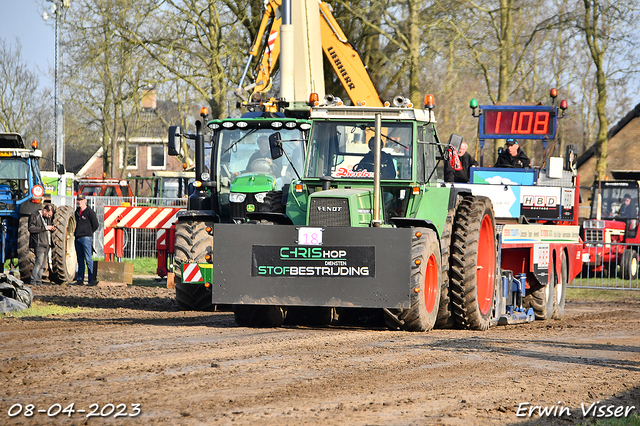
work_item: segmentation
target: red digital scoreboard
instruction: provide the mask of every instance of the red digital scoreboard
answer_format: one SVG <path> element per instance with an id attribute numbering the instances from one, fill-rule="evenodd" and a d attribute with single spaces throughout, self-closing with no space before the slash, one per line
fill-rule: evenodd
<path id="1" fill-rule="evenodd" d="M 482 125 L 481 127 L 482 133 L 479 137 L 492 139 L 505 138 L 528 139 L 554 139 L 556 131 L 557 115 L 554 107 L 538 106 L 534 107 L 504 106 L 482 106 Z"/>

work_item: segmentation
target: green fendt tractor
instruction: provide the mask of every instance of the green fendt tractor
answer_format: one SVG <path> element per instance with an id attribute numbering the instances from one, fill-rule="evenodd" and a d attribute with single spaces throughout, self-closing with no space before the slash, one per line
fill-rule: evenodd
<path id="1" fill-rule="evenodd" d="M 288 193 L 289 182 L 302 172 L 305 153 L 304 145 L 310 125 L 307 120 L 288 117 L 280 112 L 259 111 L 261 105 L 251 105 L 252 110 L 240 118 L 209 121 L 206 126 L 210 131 L 205 144 L 205 127 L 202 121 L 196 122 L 196 135 L 183 134 L 178 126 L 172 126 L 169 130 L 169 155 L 180 155 L 183 148 L 182 136 L 195 141 L 195 183 L 188 200 L 188 208 L 178 213 L 175 237 L 176 300 L 180 309 L 189 310 L 214 310 L 216 305 L 212 303 L 211 281 L 203 278 L 211 273 L 211 264 L 207 262 L 213 252 L 211 230 L 214 223 L 246 223 L 248 213 L 286 213 L 282 195 Z M 270 158 L 269 137 L 277 131 L 289 141 L 284 144 L 284 148 L 291 161 Z"/>
<path id="2" fill-rule="evenodd" d="M 499 287 L 497 243 L 492 205 L 490 199 L 438 184 L 436 170 L 439 159 L 454 162 L 456 138 L 452 136 L 449 144 L 440 143 L 435 126 L 432 96 L 425 97 L 425 109 L 413 109 L 407 100 L 396 98 L 393 107 L 374 107 L 327 105 L 311 108 L 311 125 L 304 174 L 284 189 L 285 212 L 247 213 L 249 223 L 241 225 L 214 224 L 215 242 L 207 269 L 203 264 L 204 280 L 212 286 L 212 304 L 232 304 L 237 324 L 245 326 L 280 326 L 283 322 L 332 323 L 359 310 L 377 310 L 389 328 L 423 332 L 437 326 L 455 326 L 471 329 L 487 329 L 495 317 Z M 270 146 L 273 158 L 278 158 L 291 136 L 278 132 L 271 135 Z M 200 266 L 194 263 L 184 265 L 184 270 Z"/>

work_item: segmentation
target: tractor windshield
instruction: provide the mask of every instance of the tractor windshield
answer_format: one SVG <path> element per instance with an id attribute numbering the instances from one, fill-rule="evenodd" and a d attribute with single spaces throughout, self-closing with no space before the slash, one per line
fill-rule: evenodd
<path id="1" fill-rule="evenodd" d="M 26 192 L 29 175 L 29 165 L 26 159 L 15 157 L 11 157 L 9 158 L 0 158 L 0 185 L 7 185 L 11 191 L 16 191 L 21 198 Z"/>
<path id="2" fill-rule="evenodd" d="M 309 159 L 306 172 L 306 177 L 318 178 L 324 176 L 331 176 L 337 178 L 373 178 L 374 144 L 375 129 L 373 121 L 344 122 L 334 121 L 316 121 L 313 126 L 309 144 Z M 381 167 L 380 171 L 381 179 L 393 180 L 398 179 L 411 179 L 412 173 L 411 161 L 412 157 L 413 123 L 391 122 L 383 122 L 381 129 Z"/>
<path id="3" fill-rule="evenodd" d="M 638 218 L 638 187 L 632 183 L 622 182 L 618 183 L 614 182 L 604 182 L 601 192 L 602 196 L 602 218 L 610 218 L 633 219 Z M 592 199 L 591 218 L 597 218 L 597 195 Z"/>
<path id="4" fill-rule="evenodd" d="M 275 130 L 270 128 L 260 129 L 243 129 L 223 130 L 218 133 L 216 146 L 218 151 L 218 157 L 217 175 L 232 180 L 239 175 L 249 173 L 269 174 L 276 178 L 276 184 L 278 191 L 296 177 L 292 165 L 300 174 L 303 168 L 304 154 L 303 132 L 298 129 L 279 129 Z M 269 136 L 277 131 L 280 133 L 284 149 L 291 160 L 291 165 L 285 156 L 272 160 L 269 145 Z"/>

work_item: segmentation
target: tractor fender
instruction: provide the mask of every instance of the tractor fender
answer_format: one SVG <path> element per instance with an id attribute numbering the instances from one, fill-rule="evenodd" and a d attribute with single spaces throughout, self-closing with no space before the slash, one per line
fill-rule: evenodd
<path id="1" fill-rule="evenodd" d="M 435 225 L 430 220 L 424 219 L 413 218 L 401 217 L 394 217 L 389 219 L 392 224 L 399 228 L 420 227 L 429 228 L 434 230 L 440 239 L 440 236 Z"/>
<path id="2" fill-rule="evenodd" d="M 457 204 L 458 196 L 462 197 L 465 196 L 471 196 L 472 194 L 470 189 L 466 188 L 457 188 L 453 186 L 451 188 L 448 206 L 448 209 L 455 209 Z"/>
<path id="3" fill-rule="evenodd" d="M 201 220 L 212 221 L 218 223 L 220 222 L 220 217 L 211 210 L 181 210 L 176 213 L 176 216 L 179 221 L 188 220 Z"/>

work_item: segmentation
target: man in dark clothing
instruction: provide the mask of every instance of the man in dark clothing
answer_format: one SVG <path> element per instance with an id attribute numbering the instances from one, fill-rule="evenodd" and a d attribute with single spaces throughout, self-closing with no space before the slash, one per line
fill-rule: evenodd
<path id="1" fill-rule="evenodd" d="M 259 136 L 257 142 L 258 146 L 258 150 L 252 154 L 247 164 L 247 167 L 249 171 L 270 173 L 279 176 L 282 166 L 281 159 L 274 161 L 271 156 L 271 152 L 270 148 L 269 139 L 267 136 Z M 255 161 L 259 161 L 258 163 L 254 164 Z"/>
<path id="2" fill-rule="evenodd" d="M 30 234 L 30 248 L 34 251 L 35 257 L 35 262 L 31 274 L 31 284 L 42 284 L 42 278 L 44 267 L 46 264 L 47 255 L 50 247 L 50 231 L 54 231 L 55 227 L 50 222 L 53 212 L 53 206 L 47 203 L 42 210 L 38 210 L 32 213 L 29 218 L 28 227 Z"/>
<path id="3" fill-rule="evenodd" d="M 354 165 L 353 171 L 368 171 L 373 173 L 374 169 L 374 152 L 375 138 L 371 137 L 368 142 L 369 151 L 363 157 L 358 164 Z M 381 151 L 381 156 L 380 175 L 381 179 L 396 179 L 396 171 L 392 156 L 388 152 Z"/>
<path id="4" fill-rule="evenodd" d="M 499 155 L 494 167 L 521 168 L 530 168 L 530 160 L 524 152 L 519 146 L 517 141 L 511 138 L 506 141 L 505 147 Z"/>
<path id="5" fill-rule="evenodd" d="M 444 177 L 446 182 L 468 183 L 470 179 L 470 168 L 473 166 L 478 166 L 478 163 L 467 151 L 468 144 L 463 140 L 458 150 L 458 154 L 462 165 L 462 170 L 457 171 L 452 168 L 448 161 L 444 161 Z"/>
<path id="6" fill-rule="evenodd" d="M 635 202 L 633 202 L 630 194 L 625 194 L 623 198 L 623 202 L 620 208 L 619 213 L 620 218 L 637 218 L 638 213 L 636 207 Z"/>
<path id="7" fill-rule="evenodd" d="M 78 207 L 75 212 L 76 225 L 75 234 L 75 246 L 77 257 L 78 269 L 76 281 L 76 285 L 82 285 L 84 281 L 85 262 L 88 270 L 88 281 L 89 285 L 93 285 L 93 262 L 92 258 L 93 246 L 93 233 L 98 229 L 99 225 L 97 217 L 95 213 L 87 204 L 87 200 L 83 194 L 77 195 L 77 203 Z"/>

